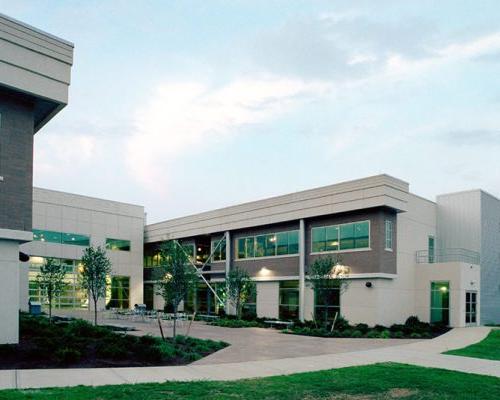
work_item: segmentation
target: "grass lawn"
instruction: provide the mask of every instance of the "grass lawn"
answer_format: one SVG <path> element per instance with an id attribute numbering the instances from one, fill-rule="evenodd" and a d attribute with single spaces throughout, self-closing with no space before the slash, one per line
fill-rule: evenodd
<path id="1" fill-rule="evenodd" d="M 398 364 L 389 363 L 368 366 L 356 367 L 267 378 L 226 382 L 197 382 L 129 385 L 94 387 L 80 387 L 60 389 L 47 389 L 18 391 L 14 390 L 0 391 L 0 399 L 10 400 L 27 399 L 41 400 L 46 399 L 76 400 L 91 399 L 146 399 L 150 400 L 165 399 L 173 400 L 180 399 L 264 399 L 308 400 L 321 399 L 337 400 L 420 399 L 468 399 L 500 399 L 500 378 Z"/>
<path id="2" fill-rule="evenodd" d="M 496 329 L 491 331 L 487 337 L 480 342 L 466 347 L 461 349 L 453 350 L 449 351 L 443 354 L 448 354 L 469 357 L 486 359 L 495 360 L 500 360 L 500 329 Z"/>

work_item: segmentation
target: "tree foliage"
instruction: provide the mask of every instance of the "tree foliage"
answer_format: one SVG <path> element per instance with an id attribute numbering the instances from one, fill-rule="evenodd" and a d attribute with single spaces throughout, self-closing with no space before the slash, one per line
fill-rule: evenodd
<path id="1" fill-rule="evenodd" d="M 329 306 L 335 306 L 331 302 L 332 296 L 329 295 L 332 290 L 339 290 L 339 297 L 348 287 L 349 268 L 342 265 L 342 260 L 340 256 L 332 257 L 331 256 L 318 258 L 309 266 L 307 278 L 309 284 L 315 292 L 316 302 L 328 307 Z M 328 314 L 324 312 L 324 320 L 325 326 L 328 322 Z"/>
<path id="2" fill-rule="evenodd" d="M 53 300 L 59 296 L 64 288 L 65 285 L 64 280 L 66 273 L 63 264 L 54 262 L 56 261 L 51 258 L 47 258 L 44 264 L 40 267 L 40 271 L 36 278 L 39 286 L 42 291 L 47 298 L 49 305 L 49 321 L 52 321 L 52 310 Z"/>
<path id="3" fill-rule="evenodd" d="M 199 280 L 198 272 L 190 264 L 189 258 L 184 249 L 177 241 L 170 241 L 163 244 L 160 249 L 161 271 L 161 278 L 156 281 L 157 294 L 162 296 L 166 304 L 170 304 L 173 307 L 174 315 L 173 336 L 176 337 L 176 325 L 179 303 L 184 300 L 190 290 L 195 288 Z"/>
<path id="4" fill-rule="evenodd" d="M 234 268 L 231 268 L 226 278 L 226 294 L 229 301 L 236 309 L 238 319 L 241 319 L 242 306 L 253 296 L 255 295 L 256 287 L 255 282 L 250 277 L 247 271 L 235 266 Z"/>
<path id="5" fill-rule="evenodd" d="M 94 324 L 97 325 L 97 304 L 99 299 L 105 297 L 108 277 L 111 273 L 112 269 L 112 265 L 103 248 L 99 246 L 95 248 L 91 246 L 84 250 L 81 262 L 82 262 L 82 268 L 79 275 L 80 285 L 84 290 L 86 290 L 93 301 L 94 305 Z"/>

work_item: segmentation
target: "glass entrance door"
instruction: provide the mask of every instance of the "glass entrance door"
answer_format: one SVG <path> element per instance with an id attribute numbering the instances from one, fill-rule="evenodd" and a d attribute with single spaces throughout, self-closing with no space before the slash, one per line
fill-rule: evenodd
<path id="1" fill-rule="evenodd" d="M 477 292 L 473 291 L 467 291 L 466 294 L 466 307 L 465 320 L 466 324 L 473 325 L 477 325 Z"/>

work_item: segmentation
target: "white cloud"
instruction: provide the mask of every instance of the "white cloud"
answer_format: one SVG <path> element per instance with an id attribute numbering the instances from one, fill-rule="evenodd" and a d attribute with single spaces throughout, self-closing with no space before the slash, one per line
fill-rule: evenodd
<path id="1" fill-rule="evenodd" d="M 129 168 L 135 178 L 157 192 L 162 177 L 170 173 L 171 161 L 181 156 L 201 150 L 219 138 L 237 134 L 239 128 L 245 125 L 265 122 L 292 109 L 296 105 L 318 97 L 328 91 L 330 85 L 320 82 L 305 82 L 301 80 L 274 78 L 239 79 L 220 87 L 213 87 L 196 82 L 187 82 L 179 83 L 167 82 L 160 85 L 154 92 L 150 101 L 137 111 L 135 118 L 135 131 L 127 141 L 127 160 Z"/>
<path id="2" fill-rule="evenodd" d="M 94 158 L 99 146 L 95 137 L 82 134 L 57 134 L 54 133 L 46 135 L 38 135 L 34 137 L 37 139 L 34 155 L 34 163 L 36 164 L 35 173 L 42 175 L 49 174 L 60 174 L 66 171 L 72 171 L 79 166 L 91 162 Z"/>

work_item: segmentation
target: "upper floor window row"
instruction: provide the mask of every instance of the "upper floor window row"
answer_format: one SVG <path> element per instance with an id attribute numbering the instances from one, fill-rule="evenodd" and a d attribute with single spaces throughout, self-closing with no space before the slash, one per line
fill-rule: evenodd
<path id="1" fill-rule="evenodd" d="M 238 259 L 279 256 L 284 255 L 291 255 L 298 254 L 299 242 L 299 234 L 298 230 L 283 232 L 239 238 L 237 241 L 237 255 Z"/>
<path id="2" fill-rule="evenodd" d="M 90 244 L 90 236 L 82 235 L 83 234 L 68 233 L 53 231 L 33 229 L 33 240 L 37 241 L 61 244 L 66 244 L 82 246 L 88 247 Z"/>
<path id="3" fill-rule="evenodd" d="M 358 249 L 366 249 L 370 248 L 370 221 L 363 221 L 361 222 L 349 223 L 343 224 L 319 227 L 312 228 L 312 253 Z"/>
<path id="4" fill-rule="evenodd" d="M 106 241 L 106 249 L 111 250 L 130 251 L 131 247 L 131 243 L 129 240 L 117 239 L 107 238 Z"/>
<path id="5" fill-rule="evenodd" d="M 222 261 L 226 260 L 226 240 L 224 239 L 218 239 L 216 240 L 212 240 L 211 245 L 211 253 L 213 253 L 212 258 L 213 261 Z"/>

